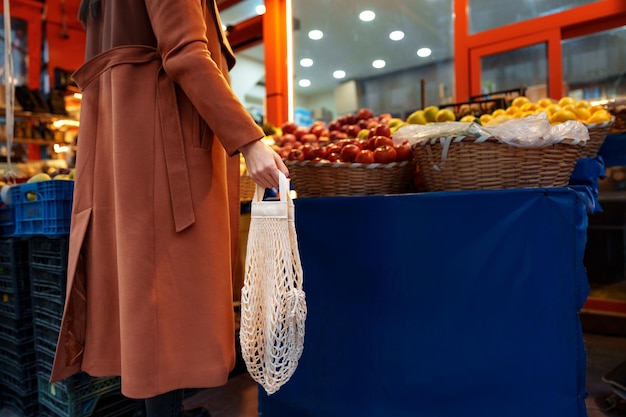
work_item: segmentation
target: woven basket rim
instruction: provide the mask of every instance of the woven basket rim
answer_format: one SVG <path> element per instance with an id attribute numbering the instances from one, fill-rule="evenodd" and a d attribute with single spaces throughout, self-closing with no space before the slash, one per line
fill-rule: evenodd
<path id="1" fill-rule="evenodd" d="M 387 163 L 388 164 L 380 163 L 365 164 L 361 163 L 320 161 L 304 160 L 306 161 L 293 161 L 285 160 L 286 165 L 303 166 L 328 167 L 340 169 L 345 168 L 356 169 L 360 168 L 371 169 L 388 169 L 406 166 L 415 162 L 413 161 L 406 161 Z"/>
<path id="2" fill-rule="evenodd" d="M 413 147 L 422 146 L 439 142 L 444 139 L 452 139 L 453 142 L 459 142 L 464 141 L 478 143 L 482 143 L 486 142 L 493 143 L 498 143 L 521 148 L 532 149 L 543 148 L 557 144 L 563 144 L 575 146 L 586 146 L 586 141 L 567 138 L 562 138 L 560 141 L 544 145 L 534 146 L 517 146 L 510 144 L 492 136 L 490 137 L 471 135 L 454 135 L 447 137 L 438 137 L 426 138 L 414 144 Z"/>

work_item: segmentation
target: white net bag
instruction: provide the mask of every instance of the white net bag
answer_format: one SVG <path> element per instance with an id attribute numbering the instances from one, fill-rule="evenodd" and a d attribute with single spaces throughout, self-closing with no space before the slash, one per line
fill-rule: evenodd
<path id="1" fill-rule="evenodd" d="M 275 392 L 290 379 L 296 369 L 303 350 L 306 314 L 307 314 L 305 294 L 302 288 L 303 275 L 298 248 L 294 217 L 294 206 L 289 194 L 289 180 L 281 173 L 279 191 L 280 201 L 261 201 L 265 189 L 257 187 L 251 205 L 251 218 L 247 248 L 244 283 L 241 298 L 240 340 L 242 355 L 248 371 L 254 380 L 264 388 L 268 395 Z"/>

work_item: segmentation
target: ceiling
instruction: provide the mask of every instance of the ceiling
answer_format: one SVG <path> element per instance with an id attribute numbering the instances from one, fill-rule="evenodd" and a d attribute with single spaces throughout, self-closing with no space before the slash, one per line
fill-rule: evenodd
<path id="1" fill-rule="evenodd" d="M 452 57 L 452 0 L 346 0 L 292 0 L 293 14 L 295 23 L 294 40 L 294 86 L 298 94 L 309 95 L 331 91 L 346 80 L 367 78 Z M 221 12 L 222 21 L 226 25 L 234 25 L 255 15 L 255 8 L 263 4 L 263 0 L 245 0 Z M 264 58 L 263 44 L 238 52 L 239 56 L 263 62 Z M 376 15 L 374 21 L 364 22 L 359 19 L 359 12 L 370 9 Z M 320 29 L 325 34 L 321 40 L 309 40 L 308 32 L 314 29 Z M 397 41 L 390 40 L 389 33 L 398 29 L 404 32 L 404 39 Z M 417 50 L 423 47 L 429 47 L 433 53 L 424 59 L 416 55 Z M 299 65 L 301 58 L 312 58 L 314 65 L 306 68 Z M 383 59 L 387 64 L 379 70 L 371 65 L 375 59 Z M 333 79 L 334 70 L 343 70 L 347 75 L 342 79 Z M 299 87 L 298 82 L 302 79 L 308 79 L 312 84 L 308 87 Z"/>

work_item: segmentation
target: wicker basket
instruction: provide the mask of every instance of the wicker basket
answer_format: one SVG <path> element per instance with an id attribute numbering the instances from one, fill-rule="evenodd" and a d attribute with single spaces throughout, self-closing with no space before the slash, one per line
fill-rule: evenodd
<path id="1" fill-rule="evenodd" d="M 614 124 L 615 118 L 614 116 L 610 121 L 604 123 L 588 125 L 589 139 L 586 145 L 583 149 L 581 153 L 581 158 L 595 158 L 597 155 L 608 134 L 610 133 Z"/>
<path id="2" fill-rule="evenodd" d="M 397 194 L 409 192 L 415 170 L 415 164 L 411 161 L 397 162 L 386 164 L 372 163 L 374 164 L 317 162 L 307 161 L 298 162 L 294 161 L 286 161 L 292 181 L 293 186 L 299 198 L 334 196 L 347 196 Z"/>
<path id="3" fill-rule="evenodd" d="M 477 141 L 477 137 L 460 137 L 433 139 L 413 146 L 414 155 L 423 177 L 428 191 L 443 191 L 551 187 L 561 187 L 567 185 L 572 172 L 584 146 L 584 142 L 575 142 L 569 138 L 550 146 L 526 148 L 509 145 L 494 138 L 489 138 L 483 141 Z M 444 145 L 450 140 L 449 147 Z M 447 147 L 447 153 L 443 152 Z"/>
<path id="4" fill-rule="evenodd" d="M 612 126 L 611 125 L 610 133 L 622 133 L 626 132 L 626 99 L 617 99 L 608 103 L 606 107 L 609 112 L 614 116 L 615 120 Z"/>
<path id="5" fill-rule="evenodd" d="M 248 175 L 240 176 L 240 202 L 247 202 L 252 201 L 256 188 L 256 184 Z"/>

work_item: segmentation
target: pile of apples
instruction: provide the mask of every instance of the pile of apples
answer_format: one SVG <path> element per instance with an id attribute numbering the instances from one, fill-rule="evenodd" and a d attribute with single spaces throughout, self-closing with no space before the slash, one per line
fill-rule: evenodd
<path id="1" fill-rule="evenodd" d="M 411 147 L 408 141 L 401 144 L 395 144 L 392 138 L 392 129 L 388 124 L 392 118 L 390 114 L 383 114 L 375 116 L 371 110 L 366 108 L 362 108 L 355 114 L 349 114 L 331 121 L 327 125 L 321 121 L 316 121 L 309 127 L 298 126 L 292 122 L 288 122 L 282 125 L 278 133 L 274 135 L 274 149 L 280 154 L 282 158 L 291 161 L 299 161 L 361 163 L 365 164 L 374 163 L 387 163 L 409 161 L 413 158 Z"/>

